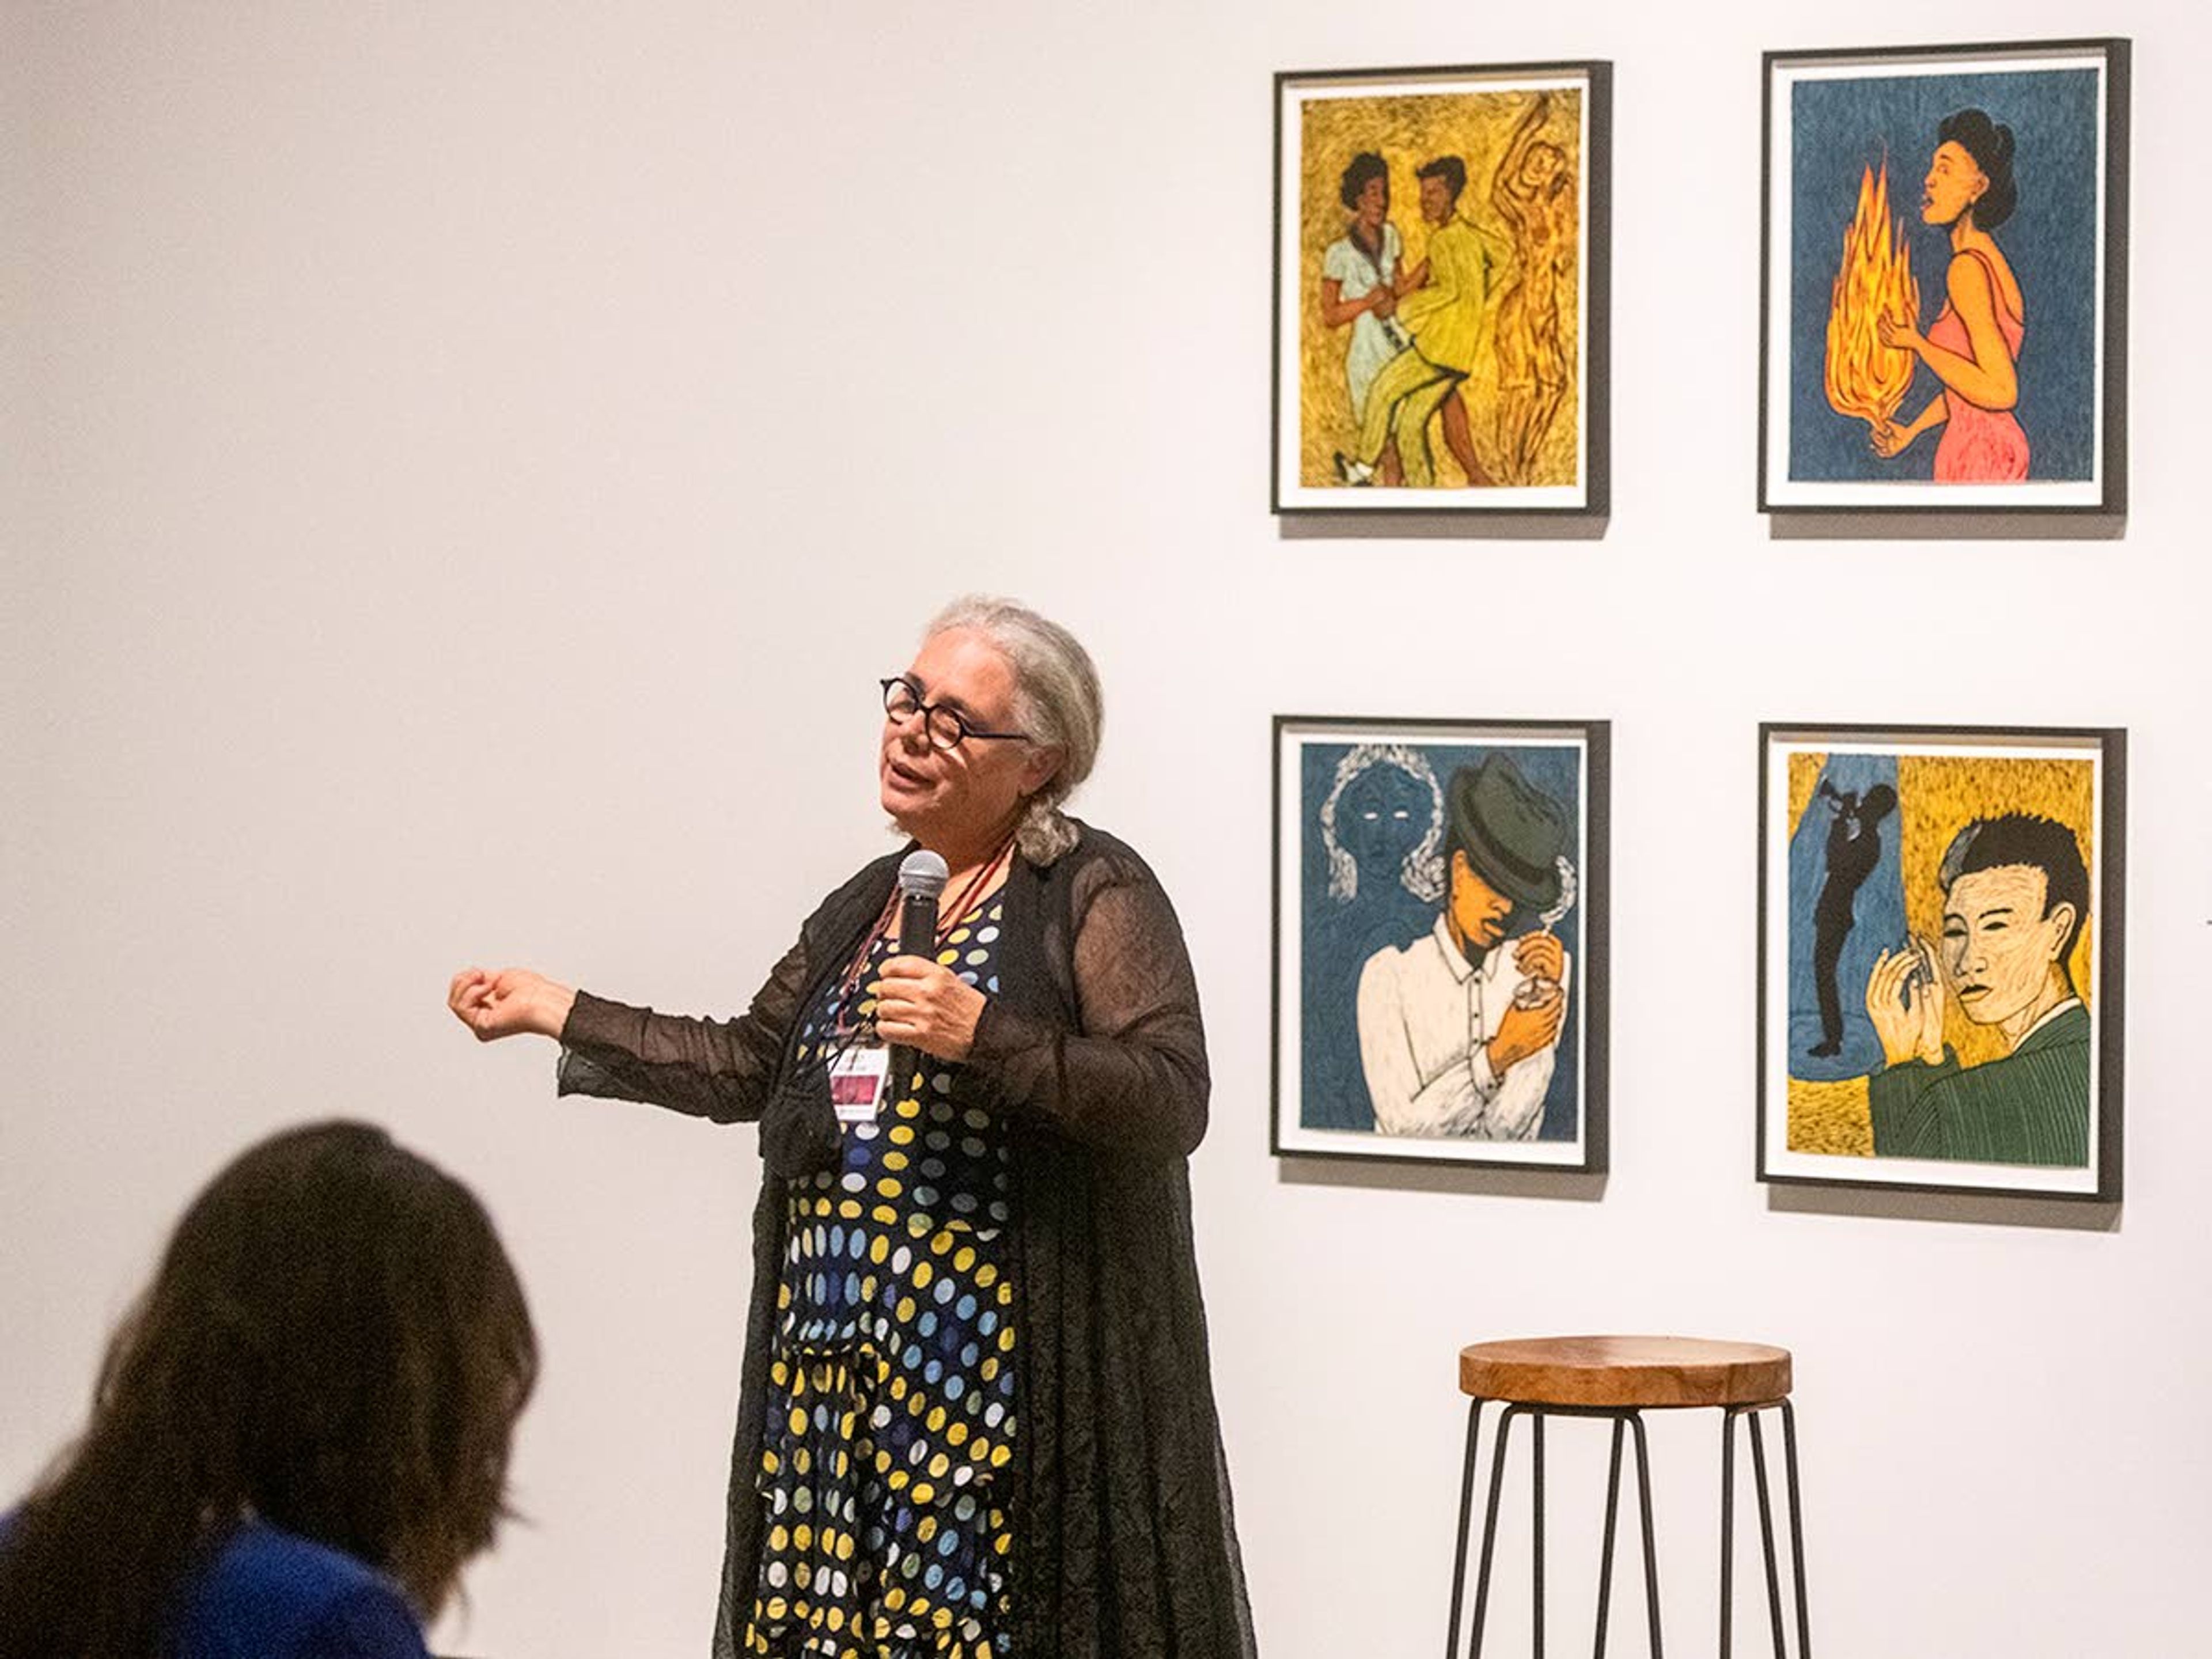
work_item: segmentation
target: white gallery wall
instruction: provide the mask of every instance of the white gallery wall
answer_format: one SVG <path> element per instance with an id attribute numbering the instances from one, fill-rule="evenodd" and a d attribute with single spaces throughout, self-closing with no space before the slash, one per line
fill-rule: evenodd
<path id="1" fill-rule="evenodd" d="M 1662 1330 L 1779 1341 L 1797 1354 L 1817 1646 L 1830 1656 L 2165 1656 L 2203 1650 L 2201 1567 L 2212 1542 L 2208 1099 L 2207 475 L 2203 11 L 2183 3 L 2018 3 L 1999 19 L 1911 4 L 1365 8 L 1258 1 L 1107 6 L 0 2 L 0 1504 L 79 1426 L 100 1345 L 186 1196 L 251 1137 L 309 1115 L 375 1117 L 475 1182 L 524 1269 L 547 1356 L 518 1455 L 522 1509 L 440 1644 L 488 1656 L 700 1654 L 711 1626 L 757 1160 L 752 1132 L 553 1097 L 545 1045 L 477 1048 L 441 1006 L 454 968 L 515 962 L 675 1010 L 738 1006 L 821 890 L 886 845 L 872 802 L 875 690 L 939 601 L 970 588 L 1017 593 L 1077 628 L 1106 675 L 1109 739 L 1081 807 L 1149 854 L 1182 908 L 1205 994 L 1216 1078 L 1213 1130 L 1194 1169 L 1221 1401 L 1263 1651 L 1273 1659 L 1429 1655 L 1442 1644 L 1462 1423 L 1455 1351 L 1486 1336 Z M 1753 509 L 1761 50 L 2093 33 L 2135 39 L 2132 487 L 2124 536 L 1782 539 Z M 1753 1182 L 1757 722 L 1763 719 L 2118 726 L 2129 728 L 2127 1200 L 2120 1208 L 1777 1194 Z M 1585 57 L 1615 63 L 1613 514 L 1601 538 L 1289 532 L 1267 513 L 1271 72 Z M 1283 711 L 1613 720 L 1613 1173 L 1587 1182 L 1280 1164 L 1267 1156 L 1270 714 Z M 1709 1414 L 1654 1425 L 1670 1645 L 1712 1650 L 1717 1429 Z M 1565 1428 L 1553 1434 L 1554 1643 L 1585 1641 L 1602 1452 Z M 1492 1650 L 1526 1650 L 1526 1574 L 1508 1551 Z M 1764 1647 L 1752 1572 L 1738 1639 Z"/>

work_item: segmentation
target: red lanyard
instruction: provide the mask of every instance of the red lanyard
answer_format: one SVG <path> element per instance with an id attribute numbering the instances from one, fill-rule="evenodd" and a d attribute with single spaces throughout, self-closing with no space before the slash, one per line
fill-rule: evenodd
<path id="1" fill-rule="evenodd" d="M 950 906 L 942 908 L 933 937 L 933 945 L 940 948 L 951 933 L 956 930 L 1000 870 L 1009 862 L 1015 842 L 1011 836 L 963 885 Z M 841 981 L 840 1002 L 848 1005 L 858 988 L 878 942 L 891 935 L 902 896 L 895 886 L 882 914 L 863 940 Z"/>

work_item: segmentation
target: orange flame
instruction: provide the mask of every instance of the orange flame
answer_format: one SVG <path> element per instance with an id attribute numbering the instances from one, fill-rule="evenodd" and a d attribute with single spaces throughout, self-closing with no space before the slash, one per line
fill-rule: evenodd
<path id="1" fill-rule="evenodd" d="M 1916 362 L 1911 351 L 1883 345 L 1877 331 L 1878 319 L 1887 315 L 1907 328 L 1917 324 L 1920 293 L 1910 270 L 1910 252 L 1900 222 L 1890 216 L 1886 161 L 1878 179 L 1870 167 L 1863 172 L 1856 215 L 1845 234 L 1842 261 L 1833 285 L 1826 335 L 1825 379 L 1826 398 L 1838 413 L 1880 424 L 1893 417 L 1910 386 Z"/>

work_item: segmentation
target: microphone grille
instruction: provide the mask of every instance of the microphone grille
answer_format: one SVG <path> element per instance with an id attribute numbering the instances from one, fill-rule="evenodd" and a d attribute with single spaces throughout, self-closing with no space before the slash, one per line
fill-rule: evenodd
<path id="1" fill-rule="evenodd" d="M 918 848 L 904 857 L 898 872 L 897 884 L 901 891 L 910 896 L 934 897 L 942 893 L 949 877 L 949 870 L 944 857 L 926 848 Z"/>

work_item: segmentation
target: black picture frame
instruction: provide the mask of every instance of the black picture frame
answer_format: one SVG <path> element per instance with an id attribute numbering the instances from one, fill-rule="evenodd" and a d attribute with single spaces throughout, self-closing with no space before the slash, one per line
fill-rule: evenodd
<path id="1" fill-rule="evenodd" d="M 2122 1199 L 2124 1158 L 2126 731 L 2123 728 L 1767 722 L 1759 726 L 1758 1007 L 1755 1178 L 1771 1185 L 2116 1204 Z M 1802 982 L 1792 983 L 1801 940 L 1810 946 L 1817 979 L 1823 893 L 1806 873 L 1805 817 L 1784 823 L 1808 775 L 1789 775 L 1790 757 L 1816 756 L 1823 785 L 1844 756 L 1860 769 L 1843 791 L 1865 819 L 1872 789 L 1857 787 L 1892 760 L 1894 793 L 1854 836 L 1869 829 L 1896 869 L 1869 864 L 1868 888 L 1896 880 L 1905 915 L 1932 902 L 1945 922 L 1928 965 L 1946 992 L 1938 1001 L 1945 1061 L 1969 1078 L 1990 1060 L 1969 1065 L 1952 1049 L 1952 1034 L 1996 1023 L 1996 1014 L 1965 1016 L 1957 1006 L 1953 951 L 1966 949 L 1971 929 L 1952 934 L 1941 871 L 1971 823 L 2014 813 L 2066 822 L 2079 848 L 2081 823 L 2094 824 L 2095 839 L 2082 863 L 2091 914 L 2061 963 L 2090 988 L 2080 1002 L 2092 1027 L 2076 1061 L 2088 1066 L 2085 1155 L 2080 1163 L 2013 1161 L 1970 1156 L 1970 1147 L 1931 1156 L 1884 1152 L 1870 1116 L 1863 1151 L 1820 1147 L 1812 1123 L 1792 1116 L 1801 1107 L 1837 1122 L 1851 1117 L 1845 1103 L 1816 1098 L 1823 1087 L 1851 1092 L 1853 1036 L 1826 1068 L 1834 1079 L 1800 1078 L 1806 1012 Z M 1923 1083 L 1915 1109 L 1974 1136 L 2007 1105 L 1985 1078 L 1973 1093 L 1939 1091 L 1940 1071 L 1926 1070 L 1899 1079 Z M 1977 1033 L 1999 1061 L 2019 1058 L 2038 1030 L 2065 1016 L 2063 1001 L 2015 1038 L 2001 1028 Z M 1856 947 L 1862 972 L 1867 952 L 1887 941 L 1861 888 L 1846 896 L 1845 940 L 1865 927 L 1875 932 Z M 1856 994 L 1871 1030 L 1880 967 L 1860 982 L 1844 957 L 1835 984 L 1844 1008 Z M 1882 1050 L 1864 1079 L 1870 1115 L 1877 1078 L 1914 1064 Z M 2049 811 L 2054 793 L 2087 786 L 2090 798 L 2070 811 Z M 1904 760 L 1948 766 L 1907 773 Z M 2053 774 L 2078 764 L 2084 771 L 2054 782 Z"/>
<path id="2" fill-rule="evenodd" d="M 2117 518 L 2126 512 L 2130 40 L 2116 36 L 2073 40 L 1773 52 L 1763 55 L 1757 508 L 1771 515 L 2037 515 Z M 1801 269 L 1778 244 L 1778 223 L 1794 222 L 1790 167 L 1778 166 L 1778 136 L 1796 117 L 1778 91 L 1814 78 L 1846 82 L 1863 65 L 1867 82 L 1951 72 L 1991 76 L 2079 67 L 2095 71 L 2101 112 L 2092 125 L 2100 154 L 2082 175 L 2094 178 L 2101 225 L 2088 234 L 2094 249 L 2095 315 L 2082 340 L 2095 359 L 2061 371 L 2038 367 L 2045 388 L 2017 380 L 2020 418 L 2013 428 L 2027 476 L 2017 481 L 1960 476 L 1996 465 L 1958 422 L 1938 422 L 1961 434 L 1948 481 L 1931 476 L 1945 435 L 1930 426 L 1898 456 L 1896 479 L 1793 476 L 1792 401 L 1810 397 L 1801 383 L 1809 366 L 1791 362 L 1790 341 L 1808 331 L 1806 293 L 1828 280 L 1832 318 L 1844 310 L 1837 291 L 1852 251 L 1840 234 L 1853 216 L 1835 204 L 1840 256 L 1824 276 L 1808 261 Z M 2044 389 L 2063 406 L 2068 395 L 2094 398 L 2088 434 L 2053 445 L 2062 476 L 2039 477 L 2033 398 Z M 1884 153 L 1905 169 L 1888 193 L 1891 206 L 1921 191 L 1914 175 L 1935 149 L 1936 133 L 1914 127 L 1907 144 L 1887 146 L 1887 133 L 1864 133 L 1865 155 L 1826 142 L 1815 152 L 1850 167 Z M 1942 391 L 1947 404 L 1956 398 L 1923 360 L 1914 365 L 1895 413 L 1901 417 Z M 1943 294 L 1944 280 L 1919 272 L 1923 331 Z M 2045 307 L 2024 282 L 2021 327 L 2032 339 Z M 2021 365 L 2054 362 L 2047 344 L 2039 353 L 2013 348 Z M 1820 422 L 1843 416 L 1832 394 Z M 1874 447 L 1874 420 L 1868 415 L 1865 447 Z M 1784 276 L 1794 306 L 1776 291 Z M 1831 451 L 1819 466 L 1842 467 Z M 1845 441 L 1831 433 L 1823 445 Z"/>
<path id="3" fill-rule="evenodd" d="M 1610 511 L 1610 412 L 1612 66 L 1607 60 L 1572 60 L 1486 65 L 1285 71 L 1274 76 L 1269 507 L 1274 514 L 1319 520 L 1409 514 L 1603 519 Z M 1486 487 L 1350 485 L 1317 473 L 1318 459 L 1353 435 L 1356 412 L 1340 388 L 1327 396 L 1347 405 L 1326 435 L 1316 426 L 1312 443 L 1330 442 L 1310 455 L 1301 369 L 1317 269 L 1326 246 L 1321 233 L 1304 229 L 1309 216 L 1344 224 L 1334 178 L 1316 187 L 1328 200 L 1297 188 L 1306 173 L 1302 121 L 1292 118 L 1308 101 L 1463 96 L 1474 100 L 1564 88 L 1579 94 L 1578 213 L 1575 228 L 1579 302 L 1570 400 L 1539 372 L 1517 376 L 1536 389 L 1508 404 L 1495 395 L 1467 426 L 1478 461 L 1499 475 Z M 1393 219 L 1417 219 L 1413 170 L 1425 155 L 1382 135 L 1379 123 L 1373 143 L 1391 169 Z M 1556 471 L 1558 412 L 1571 401 L 1577 421 L 1577 475 L 1571 483 L 1519 481 L 1510 476 Z M 1505 242 L 1534 246 L 1547 233 L 1485 214 Z M 1500 374 L 1494 347 L 1486 347 L 1464 384 L 1492 386 Z M 1490 303 L 1500 313 L 1511 304 L 1520 261 Z M 1540 344 L 1532 351 L 1511 348 L 1534 362 L 1559 355 L 1553 345 Z M 1464 477 L 1455 463 L 1439 463 L 1437 477 Z M 1556 303 L 1538 313 L 1549 317 L 1554 337 L 1559 320 Z M 1470 175 L 1467 192 L 1498 183 Z M 1446 428 L 1443 445 L 1422 447 L 1452 451 L 1456 441 Z M 1349 362 L 1350 342 L 1334 349 Z M 1361 318 L 1343 326 L 1356 337 Z"/>
<path id="4" fill-rule="evenodd" d="M 1608 1062 L 1610 722 L 1601 720 L 1475 720 L 1279 714 L 1273 720 L 1269 1153 L 1279 1158 L 1352 1159 L 1518 1170 L 1534 1175 L 1603 1173 L 1609 1158 Z M 1567 821 L 1566 863 L 1540 927 L 1562 945 L 1567 1011 L 1551 1051 L 1491 1074 L 1496 1112 L 1462 1094 L 1463 1128 L 1423 1133 L 1407 1126 L 1407 1110 L 1433 1111 L 1449 1085 L 1431 1054 L 1416 1061 L 1411 1032 L 1415 1000 L 1449 963 L 1441 914 L 1450 893 L 1443 863 L 1450 840 L 1447 800 L 1461 769 L 1477 773 L 1492 757 L 1511 763 L 1483 785 L 1465 786 L 1475 802 L 1516 800 Z M 1330 824 L 1371 769 L 1412 804 L 1408 822 L 1362 847 L 1347 848 Z M 1401 1093 L 1395 1125 L 1381 1126 L 1362 1025 L 1371 1017 L 1373 1032 L 1396 1031 L 1407 1039 L 1407 1072 L 1419 1066 L 1426 1106 Z M 1507 952 L 1525 930 L 1534 904 L 1516 907 L 1474 975 L 1503 1006 L 1522 971 Z M 1409 970 L 1402 990 L 1367 997 L 1369 967 L 1382 957 Z M 1531 1109 L 1523 1139 L 1495 1138 L 1491 1130 Z M 1309 1082 L 1326 1107 L 1307 1111 Z M 1341 1080 L 1342 1094 L 1316 1081 L 1324 1075 Z M 1463 1034 L 1469 1003 L 1457 1012 Z"/>

